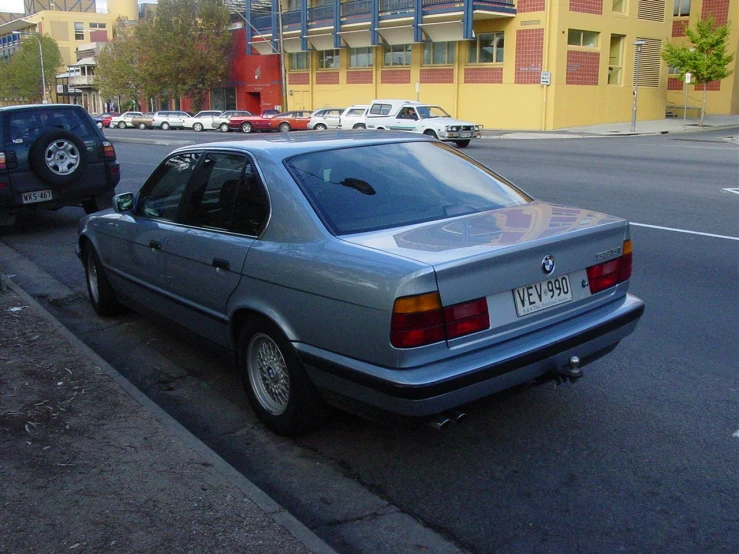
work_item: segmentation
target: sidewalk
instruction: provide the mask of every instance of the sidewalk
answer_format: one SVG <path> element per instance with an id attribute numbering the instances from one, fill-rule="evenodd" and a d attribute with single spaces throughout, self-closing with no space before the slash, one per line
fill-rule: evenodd
<path id="1" fill-rule="evenodd" d="M 61 552 L 171 553 L 175 552 L 280 554 L 333 553 L 331 548 L 170 417 L 71 334 L 26 293 L 0 275 L 0 429 L 0 553 Z"/>

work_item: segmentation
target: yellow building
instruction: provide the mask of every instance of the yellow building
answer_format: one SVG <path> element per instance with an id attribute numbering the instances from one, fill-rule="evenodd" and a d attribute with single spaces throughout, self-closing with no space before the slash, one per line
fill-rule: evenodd
<path id="1" fill-rule="evenodd" d="M 630 120 L 633 115 L 635 82 L 638 65 L 638 117 L 642 120 L 663 118 L 670 106 L 680 103 L 660 54 L 664 42 L 678 39 L 676 26 L 712 13 L 720 21 L 739 13 L 738 0 L 459 0 L 444 0 L 283 0 L 280 9 L 276 0 L 252 0 L 247 3 L 247 38 L 250 48 L 262 54 L 284 51 L 288 109 L 305 109 L 366 103 L 375 98 L 403 98 L 438 104 L 457 117 L 484 124 L 486 128 L 542 130 Z M 708 113 L 721 114 L 737 113 L 737 73 L 709 93 Z M 732 23 L 732 43 L 736 52 L 738 16 Z"/>

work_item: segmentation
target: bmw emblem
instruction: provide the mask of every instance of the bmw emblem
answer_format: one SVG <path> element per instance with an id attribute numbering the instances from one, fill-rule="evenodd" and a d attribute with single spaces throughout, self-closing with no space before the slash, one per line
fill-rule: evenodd
<path id="1" fill-rule="evenodd" d="M 555 266 L 555 262 L 553 256 L 547 254 L 543 259 L 541 266 L 543 273 L 547 275 L 551 274 L 554 270 Z"/>

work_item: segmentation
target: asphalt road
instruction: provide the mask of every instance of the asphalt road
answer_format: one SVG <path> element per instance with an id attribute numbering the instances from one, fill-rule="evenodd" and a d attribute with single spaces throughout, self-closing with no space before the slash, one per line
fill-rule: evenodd
<path id="1" fill-rule="evenodd" d="M 297 440 L 284 440 L 262 430 L 250 413 L 228 358 L 171 330 L 169 326 L 131 313 L 113 322 L 96 319 L 87 302 L 82 268 L 72 252 L 81 209 L 67 208 L 1 231 L 0 238 L 31 262 L 18 265 L 18 282 L 46 304 L 66 325 L 211 446 L 340 552 L 419 552 L 424 541 L 402 533 L 420 523 L 439 540 L 425 551 L 492 553 L 607 552 L 734 553 L 739 542 L 737 523 L 739 425 L 737 421 L 738 239 L 739 194 L 724 189 L 739 187 L 739 148 L 721 139 L 738 133 L 736 129 L 677 135 L 557 140 L 482 140 L 465 150 L 538 198 L 605 211 L 633 221 L 634 267 L 631 289 L 648 307 L 636 332 L 607 357 L 586 368 L 585 377 L 573 386 L 529 388 L 503 394 L 467 406 L 468 421 L 443 433 L 401 422 L 370 422 L 341 412 L 322 430 Z M 124 175 L 118 191 L 135 190 L 172 145 L 115 143 Z M 162 140 L 222 140 L 233 135 L 128 130 L 116 132 Z M 52 276 L 52 280 L 33 277 L 36 266 Z M 72 290 L 62 294 L 54 279 Z"/>

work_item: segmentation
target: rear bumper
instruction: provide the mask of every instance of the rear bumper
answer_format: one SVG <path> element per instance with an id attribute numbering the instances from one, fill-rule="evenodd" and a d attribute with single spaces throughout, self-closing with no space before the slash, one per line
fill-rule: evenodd
<path id="1" fill-rule="evenodd" d="M 560 324 L 490 347 L 416 368 L 397 370 L 376 366 L 327 352 L 302 344 L 294 345 L 310 377 L 317 387 L 394 413 L 411 416 L 422 416 L 434 414 L 512 387 L 568 366 L 570 356 L 578 356 L 584 366 L 610 351 L 624 338 L 633 332 L 644 310 L 644 302 L 633 296 L 627 295 L 608 304 Z"/>

